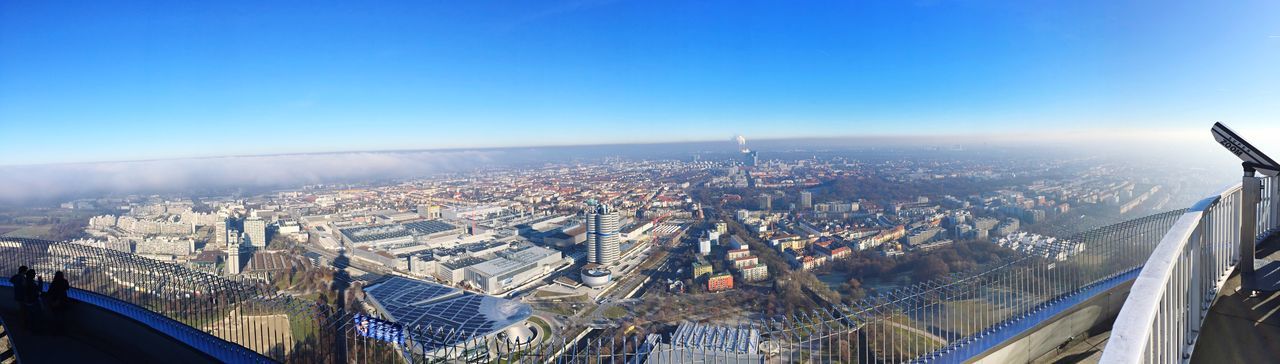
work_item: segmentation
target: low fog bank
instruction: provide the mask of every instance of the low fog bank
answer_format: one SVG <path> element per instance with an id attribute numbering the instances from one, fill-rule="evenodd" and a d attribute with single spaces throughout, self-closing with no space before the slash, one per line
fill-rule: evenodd
<path id="1" fill-rule="evenodd" d="M 96 196 L 112 193 L 163 193 L 213 189 L 291 187 L 306 184 L 423 176 L 434 173 L 470 170 L 493 163 L 504 152 L 498 151 L 437 151 L 433 152 L 366 152 L 228 157 L 72 164 L 13 166 L 0 166 L 0 202 L 15 203 L 39 202 L 86 196 Z"/>
<path id="2" fill-rule="evenodd" d="M 1206 130 L 1153 133 L 1099 130 L 1075 133 L 920 136 L 882 136 L 782 139 L 759 139 L 727 138 L 722 141 L 481 149 L 327 153 L 45 165 L 0 166 L 0 203 L 47 203 L 75 198 L 134 193 L 140 194 L 247 189 L 290 188 L 307 184 L 345 182 L 366 182 L 397 178 L 425 177 L 436 173 L 460 172 L 492 167 L 535 166 L 550 162 L 594 162 L 606 157 L 691 160 L 696 155 L 705 160 L 735 159 L 742 148 L 759 151 L 761 160 L 841 156 L 859 159 L 929 158 L 991 160 L 1010 158 L 1060 158 L 1099 157 L 1106 160 L 1139 163 L 1171 172 L 1203 174 L 1227 183 L 1239 179 L 1239 160 L 1216 143 Z M 1245 133 L 1254 145 L 1276 157 L 1280 152 L 1280 142 L 1269 133 Z"/>

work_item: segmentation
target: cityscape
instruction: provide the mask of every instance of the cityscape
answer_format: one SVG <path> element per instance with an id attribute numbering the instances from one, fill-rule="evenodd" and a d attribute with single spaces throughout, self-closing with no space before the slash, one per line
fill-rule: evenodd
<path id="1" fill-rule="evenodd" d="M 1189 205 L 1220 181 L 1180 170 L 1071 155 L 1023 156 L 1018 150 L 970 151 L 950 145 L 946 159 L 929 149 L 882 152 L 856 149 L 808 154 L 795 148 L 782 152 L 749 149 L 740 135 L 716 152 L 671 159 L 609 157 L 520 168 L 486 168 L 479 171 L 391 181 L 306 185 L 261 192 L 206 196 L 132 194 L 68 200 L 45 208 L 10 210 L 5 216 L 6 236 L 56 240 L 139 256 L 251 285 L 268 287 L 301 300 L 348 309 L 408 326 L 440 324 L 450 301 L 473 297 L 505 308 L 504 316 L 482 311 L 470 312 L 485 323 L 478 337 L 579 340 L 653 334 L 673 338 L 663 344 L 746 355 L 732 345 L 757 347 L 768 341 L 753 333 L 732 344 L 693 344 L 680 341 L 737 326 L 738 322 L 788 317 L 828 305 L 846 305 L 920 283 L 1002 264 L 1022 256 L 1040 256 L 1049 264 L 1086 251 L 1083 243 L 1066 240 L 1084 231 Z M 351 287 L 341 293 L 333 289 L 336 279 Z"/>
<path id="2" fill-rule="evenodd" d="M 1280 332 L 1271 297 L 1279 292 L 1280 166 L 1263 152 L 1277 149 L 1275 72 L 1259 71 L 1280 60 L 1275 4 L 1189 4 L 1176 10 L 1100 3 L 1030 5 L 919 1 L 908 4 L 664 4 L 627 1 L 569 1 L 540 4 L 317 4 L 313 10 L 285 4 L 48 4 L 0 3 L 0 266 L 11 271 L 0 310 L 0 363 L 134 362 L 321 363 L 1200 363 L 1277 361 L 1265 340 Z"/>

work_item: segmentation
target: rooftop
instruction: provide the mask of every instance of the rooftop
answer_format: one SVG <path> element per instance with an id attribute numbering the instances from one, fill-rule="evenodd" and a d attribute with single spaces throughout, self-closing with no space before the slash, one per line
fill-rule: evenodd
<path id="1" fill-rule="evenodd" d="M 451 261 L 440 263 L 445 267 L 452 270 L 460 269 L 464 268 L 485 262 L 485 260 L 477 257 L 465 257 L 457 259 Z"/>
<path id="2" fill-rule="evenodd" d="M 394 225 L 356 227 L 340 229 L 341 233 L 353 242 L 364 242 L 405 237 L 411 236 L 411 232 L 402 225 L 396 224 Z"/>
<path id="3" fill-rule="evenodd" d="M 294 263 L 287 252 L 276 252 L 258 251 L 253 254 L 245 268 L 246 272 L 261 271 L 277 271 L 288 270 Z"/>
<path id="4" fill-rule="evenodd" d="M 531 246 L 517 251 L 507 252 L 501 255 L 508 259 L 523 262 L 536 262 L 553 255 L 560 254 L 559 251 L 536 246 Z"/>
<path id="5" fill-rule="evenodd" d="M 439 220 L 425 220 L 427 221 L 422 221 L 403 223 L 404 227 L 418 234 L 429 235 L 458 229 L 458 227 Z"/>
<path id="6" fill-rule="evenodd" d="M 690 348 L 742 353 L 756 353 L 760 340 L 759 331 L 753 328 L 738 328 L 718 326 L 712 326 L 685 322 L 680 324 L 676 331 L 671 336 L 671 342 L 673 346 Z"/>
<path id="7" fill-rule="evenodd" d="M 468 268 L 484 275 L 490 276 L 494 276 L 524 268 L 532 263 L 498 257 L 481 263 L 473 265 Z"/>

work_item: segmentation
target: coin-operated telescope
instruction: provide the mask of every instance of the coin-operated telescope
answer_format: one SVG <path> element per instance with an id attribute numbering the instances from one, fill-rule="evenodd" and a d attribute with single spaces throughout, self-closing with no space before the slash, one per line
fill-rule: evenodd
<path id="1" fill-rule="evenodd" d="M 1210 132 L 1217 142 L 1242 160 L 1243 176 L 1240 199 L 1240 259 L 1238 267 L 1242 277 L 1240 289 L 1249 292 L 1251 296 L 1260 291 L 1280 291 L 1280 262 L 1256 258 L 1256 245 L 1259 211 L 1258 206 L 1263 190 L 1263 177 L 1274 177 L 1280 174 L 1280 165 L 1221 123 L 1215 123 Z M 1267 185 L 1271 211 L 1264 211 L 1265 218 L 1273 220 L 1279 218 L 1280 210 L 1275 207 L 1280 201 L 1277 179 Z M 1268 222 L 1267 226 L 1275 225 Z"/>

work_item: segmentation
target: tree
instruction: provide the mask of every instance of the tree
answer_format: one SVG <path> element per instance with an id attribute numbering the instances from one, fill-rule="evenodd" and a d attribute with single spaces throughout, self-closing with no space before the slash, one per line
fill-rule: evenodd
<path id="1" fill-rule="evenodd" d="M 920 266 L 913 271 L 913 279 L 917 282 L 923 282 L 941 277 L 947 274 L 951 271 L 947 263 L 942 259 L 934 255 L 930 255 L 920 260 Z"/>
<path id="2" fill-rule="evenodd" d="M 56 222 L 50 229 L 48 238 L 57 241 L 71 240 L 85 236 L 84 227 L 87 225 L 83 222 L 78 220 L 61 220 Z"/>
<path id="3" fill-rule="evenodd" d="M 862 284 L 860 280 L 856 278 L 850 278 L 843 286 L 844 296 L 846 300 L 858 300 L 866 298 L 866 293 L 862 286 Z"/>

